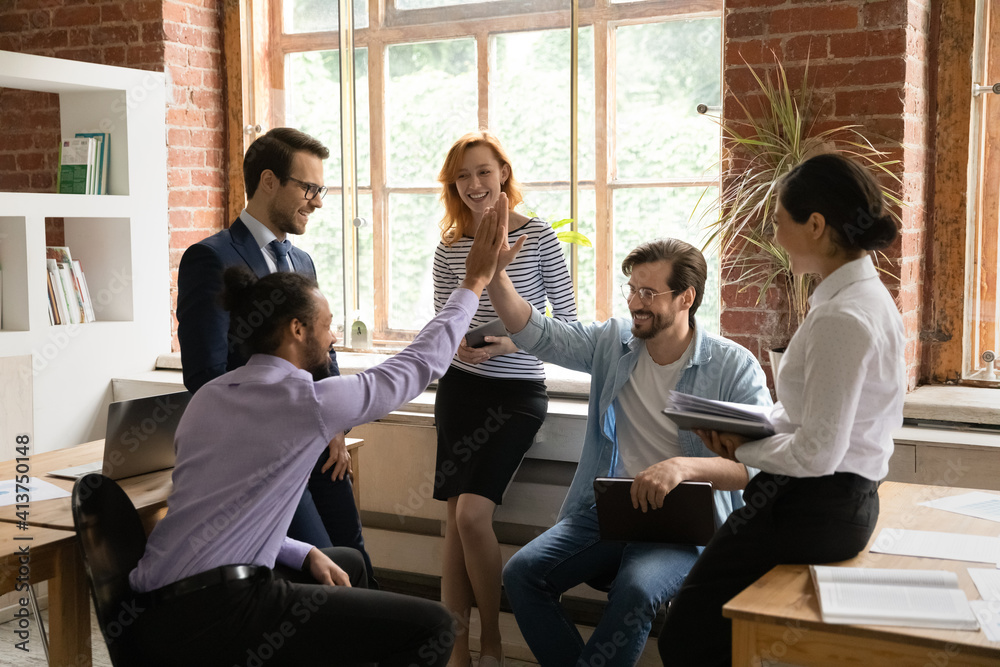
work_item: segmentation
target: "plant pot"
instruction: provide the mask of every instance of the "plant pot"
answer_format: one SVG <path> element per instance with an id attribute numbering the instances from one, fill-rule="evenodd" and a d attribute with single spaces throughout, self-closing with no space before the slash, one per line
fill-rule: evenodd
<path id="1" fill-rule="evenodd" d="M 777 396 L 778 386 L 778 372 L 782 357 L 787 348 L 781 347 L 779 348 L 775 348 L 768 351 L 769 360 L 772 370 L 772 376 L 774 385 L 775 393 Z"/>

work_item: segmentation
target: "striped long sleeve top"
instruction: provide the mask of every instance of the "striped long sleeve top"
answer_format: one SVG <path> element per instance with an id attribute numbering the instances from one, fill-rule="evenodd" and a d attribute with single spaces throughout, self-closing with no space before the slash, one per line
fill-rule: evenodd
<path id="1" fill-rule="evenodd" d="M 560 241 L 549 224 L 538 218 L 532 218 L 524 226 L 509 233 L 508 240 L 512 246 L 521 235 L 527 236 L 525 243 L 515 259 L 506 270 L 517 292 L 534 308 L 544 313 L 547 301 L 551 308 L 553 317 L 563 321 L 575 321 L 577 316 L 571 277 L 565 262 Z M 440 310 L 465 277 L 465 260 L 472 243 L 472 237 L 463 237 L 449 246 L 440 242 L 434 254 L 433 272 L 435 313 Z M 452 366 L 477 375 L 496 378 L 545 380 L 541 361 L 526 352 L 520 352 L 495 357 L 477 365 L 467 364 L 454 357 Z M 481 325 L 498 317 L 485 289 L 470 327 Z"/>

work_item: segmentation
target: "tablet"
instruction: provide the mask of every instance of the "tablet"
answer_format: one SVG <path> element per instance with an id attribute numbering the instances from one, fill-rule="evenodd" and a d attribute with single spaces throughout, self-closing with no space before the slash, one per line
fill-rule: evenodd
<path id="1" fill-rule="evenodd" d="M 466 343 L 469 347 L 476 348 L 483 347 L 488 344 L 485 340 L 485 336 L 506 336 L 508 335 L 503 323 L 499 318 L 473 328 L 466 335 Z"/>
<path id="2" fill-rule="evenodd" d="M 633 480 L 622 478 L 597 478 L 594 482 L 594 487 L 601 539 L 611 541 L 668 543 L 701 546 L 706 545 L 715 532 L 715 500 L 712 484 L 707 482 L 683 482 L 666 495 L 663 507 L 645 512 L 632 506 L 630 491 Z"/>

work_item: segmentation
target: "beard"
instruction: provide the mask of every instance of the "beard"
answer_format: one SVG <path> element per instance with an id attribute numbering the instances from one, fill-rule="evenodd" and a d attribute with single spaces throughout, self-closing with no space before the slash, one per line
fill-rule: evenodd
<path id="1" fill-rule="evenodd" d="M 652 339 L 662 331 L 673 325 L 675 317 L 673 313 L 667 315 L 663 315 L 645 310 L 632 312 L 633 316 L 638 314 L 649 315 L 653 316 L 641 330 L 634 322 L 631 331 L 634 337 L 644 340 Z"/>
<path id="2" fill-rule="evenodd" d="M 316 338 L 310 334 L 307 340 L 310 349 L 315 349 L 316 353 L 315 357 L 306 369 L 312 376 L 315 382 L 327 378 L 331 376 L 332 368 L 332 363 L 329 354 L 329 349 L 323 349 Z"/>
<path id="3" fill-rule="evenodd" d="M 268 214 L 270 222 L 278 229 L 286 234 L 300 235 L 304 233 L 305 228 L 298 225 L 296 221 L 297 209 L 291 211 L 282 209 L 277 206 L 276 202 L 272 202 L 268 208 Z"/>

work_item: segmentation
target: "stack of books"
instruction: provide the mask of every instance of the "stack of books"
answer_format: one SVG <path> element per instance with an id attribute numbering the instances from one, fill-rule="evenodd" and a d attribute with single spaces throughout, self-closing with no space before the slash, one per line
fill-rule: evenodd
<path id="1" fill-rule="evenodd" d="M 682 429 L 701 429 L 735 433 L 752 438 L 763 438 L 775 434 L 775 428 L 769 418 L 772 408 L 768 407 L 735 403 L 709 399 L 682 393 L 672 390 L 668 396 L 666 408 L 661 411 Z"/>
<path id="2" fill-rule="evenodd" d="M 60 149 L 60 165 L 57 177 L 57 192 L 64 194 L 107 194 L 107 181 L 109 158 L 110 154 L 109 149 L 110 134 L 103 132 L 84 132 L 76 134 L 74 138 L 63 138 Z"/>
<path id="3" fill-rule="evenodd" d="M 96 319 L 90 294 L 80 261 L 72 259 L 69 248 L 64 246 L 47 246 L 46 251 L 48 275 L 49 315 L 50 324 L 76 324 L 94 322 Z"/>

